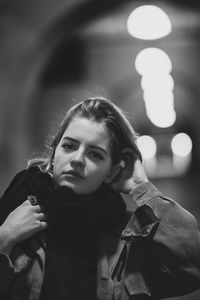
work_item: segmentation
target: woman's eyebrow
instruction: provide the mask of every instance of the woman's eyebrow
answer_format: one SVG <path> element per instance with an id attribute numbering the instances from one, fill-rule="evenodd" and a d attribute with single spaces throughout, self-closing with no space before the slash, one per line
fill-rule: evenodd
<path id="1" fill-rule="evenodd" d="M 64 135 L 63 140 L 69 140 L 74 142 L 78 142 L 79 141 L 71 137 L 65 136 Z"/>
<path id="2" fill-rule="evenodd" d="M 107 156 L 107 151 L 102 148 L 98 146 L 92 145 L 90 145 L 90 147 L 101 151 L 105 153 Z"/>

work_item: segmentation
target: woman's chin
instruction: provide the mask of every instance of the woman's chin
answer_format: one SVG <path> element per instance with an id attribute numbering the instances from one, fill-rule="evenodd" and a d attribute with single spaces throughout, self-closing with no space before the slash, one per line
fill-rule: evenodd
<path id="1" fill-rule="evenodd" d="M 71 189 L 75 194 L 85 195 L 93 193 L 96 189 L 86 188 L 86 184 L 81 184 L 72 180 L 59 180 L 61 181 L 57 182 L 57 186 L 62 187 L 67 187 Z"/>
<path id="2" fill-rule="evenodd" d="M 77 185 L 71 182 L 65 181 L 62 182 L 62 181 L 57 185 L 60 187 L 65 187 L 69 188 L 76 194 L 85 194 L 84 191 L 82 191 L 81 187 L 80 187 Z"/>

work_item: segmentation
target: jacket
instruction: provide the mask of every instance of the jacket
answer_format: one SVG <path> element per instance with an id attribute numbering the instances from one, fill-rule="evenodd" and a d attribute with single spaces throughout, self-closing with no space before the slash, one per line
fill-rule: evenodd
<path id="1" fill-rule="evenodd" d="M 138 186 L 134 191 L 132 197 L 137 203 L 138 207 L 135 212 L 127 212 L 114 232 L 109 232 L 100 237 L 98 245 L 97 274 L 97 299 L 102 300 L 120 300 L 137 299 L 159 299 L 183 295 L 194 291 L 200 288 L 200 234 L 196 220 L 191 214 L 174 201 L 166 197 L 160 192 L 149 181 Z M 30 248 L 33 250 L 28 254 L 24 252 L 20 244 L 15 246 L 12 252 L 12 257 L 8 257 L 5 253 L 0 252 L 0 295 L 2 300 L 39 300 L 44 277 L 45 255 L 45 233 L 38 233 L 31 240 Z M 12 297 L 8 294 L 12 291 Z"/>

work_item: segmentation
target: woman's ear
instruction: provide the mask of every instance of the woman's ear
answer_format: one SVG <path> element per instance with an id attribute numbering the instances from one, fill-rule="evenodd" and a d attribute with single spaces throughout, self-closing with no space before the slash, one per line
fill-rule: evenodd
<path id="1" fill-rule="evenodd" d="M 109 174 L 107 176 L 104 182 L 108 184 L 114 181 L 114 180 L 119 174 L 122 168 L 124 168 L 125 164 L 124 160 L 123 162 L 122 160 L 120 163 L 113 165 L 111 169 Z"/>

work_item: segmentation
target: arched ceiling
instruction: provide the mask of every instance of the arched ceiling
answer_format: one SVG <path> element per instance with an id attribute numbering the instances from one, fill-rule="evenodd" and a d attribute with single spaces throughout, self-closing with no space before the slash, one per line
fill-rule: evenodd
<path id="1" fill-rule="evenodd" d="M 173 63 L 173 74 L 175 81 L 175 106 L 179 113 L 178 128 L 187 127 L 196 139 L 197 149 L 199 145 L 200 127 L 199 108 L 200 87 L 199 82 L 200 56 L 199 52 L 200 46 L 200 6 L 199 1 L 164 0 L 160 1 L 103 0 L 24 0 L 14 1 L 1 1 L 0 8 L 1 21 L 0 40 L 1 45 L 0 54 L 0 83 L 1 87 L 0 116 L 0 149 L 5 141 L 5 135 L 7 145 L 4 149 L 12 148 L 13 132 L 17 142 L 21 141 L 15 157 L 16 164 L 15 169 L 19 168 L 23 160 L 23 155 L 19 158 L 25 142 L 29 143 L 30 138 L 25 125 L 26 125 L 32 112 L 33 103 L 37 98 L 38 89 L 44 88 L 48 90 L 50 86 L 43 83 L 51 81 L 51 88 L 57 89 L 60 79 L 63 86 L 65 79 L 69 80 L 69 73 L 73 71 L 75 66 L 82 69 L 82 79 L 98 84 L 105 88 L 124 108 L 129 110 L 139 129 L 153 131 L 157 130 L 146 119 L 139 86 L 139 77 L 134 68 L 134 59 L 140 49 L 151 46 L 160 47 L 167 52 Z M 163 7 L 171 19 L 173 30 L 169 36 L 163 39 L 151 43 L 131 38 L 126 31 L 126 19 L 131 10 L 141 4 L 154 4 Z M 56 82 L 55 69 L 55 55 L 58 60 L 58 70 L 62 65 L 63 59 L 66 49 L 69 56 L 65 66 L 70 66 L 66 79 L 66 70 Z M 85 65 L 79 59 L 81 54 L 85 60 Z M 14 111 L 17 102 L 18 111 Z M 134 109 L 130 109 L 130 104 L 134 105 Z M 70 82 L 66 81 L 68 87 Z"/>

